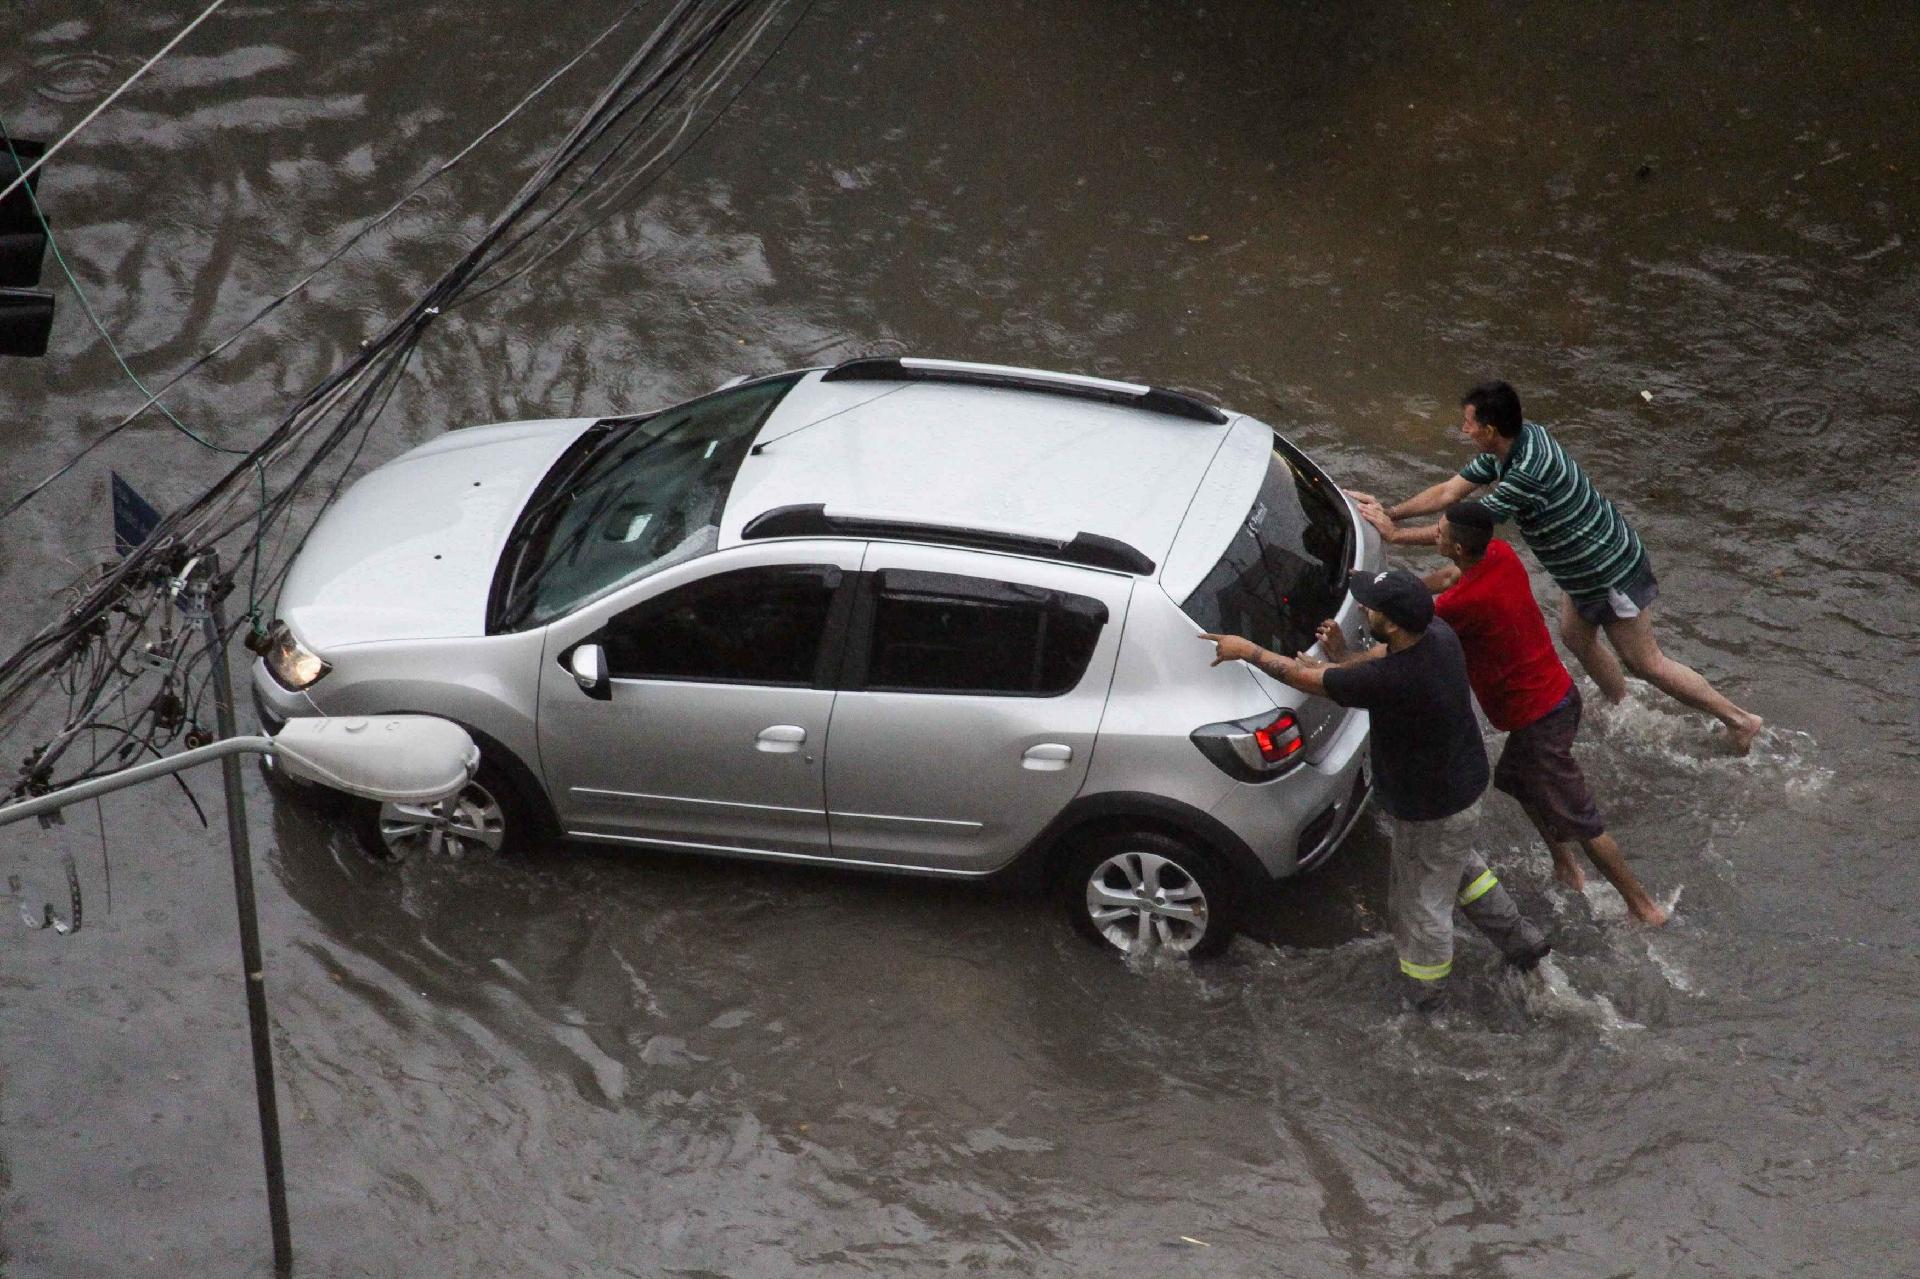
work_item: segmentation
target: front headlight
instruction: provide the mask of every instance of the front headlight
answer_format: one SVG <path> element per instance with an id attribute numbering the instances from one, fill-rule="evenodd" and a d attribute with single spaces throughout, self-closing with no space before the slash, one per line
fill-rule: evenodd
<path id="1" fill-rule="evenodd" d="M 304 690 L 326 675 L 331 669 L 329 664 L 298 641 L 284 622 L 275 620 L 266 638 L 265 663 L 270 674 L 284 687 L 292 691 Z"/>

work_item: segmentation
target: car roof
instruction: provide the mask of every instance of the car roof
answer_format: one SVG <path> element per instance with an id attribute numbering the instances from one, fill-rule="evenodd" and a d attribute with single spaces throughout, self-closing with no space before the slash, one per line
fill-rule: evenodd
<path id="1" fill-rule="evenodd" d="M 1235 420 L 1201 421 L 1125 403 L 1110 403 L 1022 387 L 876 378 L 836 381 L 815 370 L 804 375 L 768 418 L 738 472 L 721 518 L 719 546 L 739 545 L 747 523 L 775 508 L 824 504 L 828 514 L 1029 534 L 1064 541 L 1082 533 L 1117 539 L 1162 565 L 1201 482 Z"/>

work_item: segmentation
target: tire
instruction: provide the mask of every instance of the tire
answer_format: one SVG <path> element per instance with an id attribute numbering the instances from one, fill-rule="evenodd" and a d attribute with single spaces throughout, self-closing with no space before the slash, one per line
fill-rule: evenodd
<path id="1" fill-rule="evenodd" d="M 402 805 L 361 800 L 354 801 L 352 823 L 356 837 L 373 860 L 397 863 L 419 854 L 459 857 L 471 855 L 516 855 L 526 852 L 538 839 L 534 810 L 510 776 L 483 760 L 473 780 L 455 798 L 432 805 Z"/>
<path id="2" fill-rule="evenodd" d="M 1096 834 L 1076 843 L 1065 858 L 1056 892 L 1075 929 L 1094 943 L 1130 954 L 1144 939 L 1156 947 L 1197 959 L 1219 954 L 1234 937 L 1235 892 L 1232 878 L 1214 857 L 1188 843 L 1151 831 L 1113 831 Z M 1104 909 L 1097 904 L 1096 894 L 1104 895 L 1109 903 Z M 1198 927 L 1190 916 L 1198 914 Z"/>

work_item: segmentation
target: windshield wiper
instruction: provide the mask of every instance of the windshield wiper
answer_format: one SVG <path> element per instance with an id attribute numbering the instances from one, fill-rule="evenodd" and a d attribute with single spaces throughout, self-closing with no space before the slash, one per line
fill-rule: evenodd
<path id="1" fill-rule="evenodd" d="M 509 539 L 509 545 L 530 539 L 537 524 L 548 514 L 572 499 L 576 494 L 573 484 L 602 454 L 622 440 L 638 425 L 638 420 L 624 420 L 618 423 L 608 419 L 591 427 L 581 436 L 584 441 L 596 431 L 602 432 L 602 438 L 593 441 L 579 456 L 563 477 L 551 483 L 552 491 L 522 512 Z M 626 426 L 627 430 L 617 430 L 617 426 Z"/>
<path id="2" fill-rule="evenodd" d="M 626 489 L 622 486 L 609 487 L 569 541 L 556 549 L 542 545 L 540 561 L 529 571 L 522 572 L 527 553 L 550 533 L 563 508 L 652 448 L 675 436 L 677 429 L 693 419 L 683 419 L 618 457 L 605 475 L 583 484 L 576 484 L 592 461 L 605 454 L 612 445 L 626 441 L 647 417 L 623 422 L 627 429 L 616 431 L 594 444 L 553 493 L 528 510 L 510 538 L 501 562 L 505 566 L 508 552 L 513 554 L 512 569 L 502 578 L 497 578 L 494 598 L 499 601 L 488 626 L 491 634 L 517 627 L 531 609 L 535 584 L 564 556 L 578 549 L 601 512 Z"/>
<path id="3" fill-rule="evenodd" d="M 552 516 L 574 497 L 573 484 L 591 463 L 626 432 L 615 429 L 618 424 L 608 419 L 590 426 L 569 449 L 555 465 L 530 498 L 528 506 L 519 514 L 502 547 L 489 596 L 488 621 L 489 634 L 505 628 L 501 625 L 502 603 L 516 590 L 527 549 L 545 532 Z"/>

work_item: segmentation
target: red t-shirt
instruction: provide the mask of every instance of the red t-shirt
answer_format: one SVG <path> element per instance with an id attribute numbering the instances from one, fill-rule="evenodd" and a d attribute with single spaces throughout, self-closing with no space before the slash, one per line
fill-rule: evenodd
<path id="1" fill-rule="evenodd" d="M 1480 563 L 1465 571 L 1456 584 L 1435 598 L 1435 611 L 1456 631 L 1463 646 L 1470 685 L 1492 725 L 1500 731 L 1511 731 L 1533 723 L 1558 706 L 1572 688 L 1571 677 L 1556 652 L 1524 567 L 1508 543 L 1494 538 Z"/>

